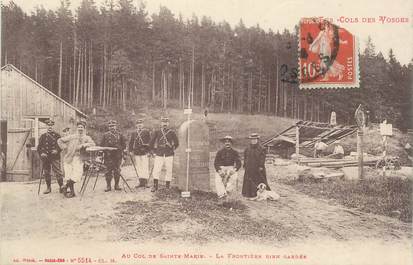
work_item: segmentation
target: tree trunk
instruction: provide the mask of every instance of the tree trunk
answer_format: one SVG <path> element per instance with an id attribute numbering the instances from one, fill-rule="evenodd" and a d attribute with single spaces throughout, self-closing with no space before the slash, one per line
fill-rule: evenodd
<path id="1" fill-rule="evenodd" d="M 231 72 L 231 87 L 230 102 L 230 111 L 233 112 L 234 104 L 234 74 L 232 70 Z"/>
<path id="2" fill-rule="evenodd" d="M 75 106 L 78 106 L 79 104 L 80 85 L 81 80 L 80 78 L 81 74 L 82 56 L 82 51 L 81 49 L 77 49 L 79 50 L 78 54 L 79 54 L 78 66 L 77 73 L 77 82 L 75 94 Z"/>
<path id="3" fill-rule="evenodd" d="M 258 110 L 257 110 L 259 114 L 261 111 L 261 96 L 262 96 L 261 94 L 262 90 L 261 92 L 262 80 L 262 72 L 260 69 L 259 79 L 258 94 Z"/>
<path id="4" fill-rule="evenodd" d="M 306 94 L 304 94 L 304 102 L 303 111 L 304 111 L 303 115 L 303 119 L 306 120 L 308 119 L 308 95 Z"/>
<path id="5" fill-rule="evenodd" d="M 74 31 L 74 38 L 73 55 L 73 83 L 72 101 L 73 105 L 75 103 L 76 87 L 76 50 L 77 46 L 76 31 Z"/>
<path id="6" fill-rule="evenodd" d="M 195 67 L 195 45 L 193 45 L 192 54 L 192 68 L 191 85 L 191 98 L 190 107 L 193 107 L 194 103 L 194 83 Z"/>
<path id="7" fill-rule="evenodd" d="M 87 55 L 87 44 L 85 40 L 84 45 L 84 51 L 85 49 L 84 56 L 84 66 L 83 70 L 84 74 L 83 82 L 83 99 L 82 104 L 83 106 L 86 105 L 88 88 L 88 71 L 87 62 L 88 64 Z"/>
<path id="8" fill-rule="evenodd" d="M 205 70 L 204 63 L 202 63 L 201 68 L 201 99 L 200 106 L 201 104 L 201 109 L 204 109 L 205 93 L 205 72 L 204 74 Z"/>
<path id="9" fill-rule="evenodd" d="M 286 84 L 283 84 L 283 95 L 284 97 L 283 102 L 284 106 L 283 111 L 283 116 L 286 117 L 287 117 L 287 111 L 288 95 L 288 90 Z"/>
<path id="10" fill-rule="evenodd" d="M 62 70 L 63 54 L 62 41 L 60 41 L 60 49 L 59 66 L 59 72 L 58 89 L 58 96 L 61 97 L 62 97 Z"/>
<path id="11" fill-rule="evenodd" d="M 124 77 L 123 74 L 121 78 L 122 88 L 122 106 L 124 111 L 126 111 L 126 101 L 125 92 L 126 88 L 125 87 Z"/>
<path id="12" fill-rule="evenodd" d="M 276 83 L 275 100 L 275 115 L 278 116 L 279 116 L 279 111 L 278 113 L 279 105 L 279 74 L 278 59 L 277 57 L 276 64 Z"/>

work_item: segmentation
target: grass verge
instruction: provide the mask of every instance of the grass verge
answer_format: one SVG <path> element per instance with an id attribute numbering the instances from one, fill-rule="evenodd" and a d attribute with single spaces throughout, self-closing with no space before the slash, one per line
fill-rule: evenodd
<path id="1" fill-rule="evenodd" d="M 357 210 L 398 218 L 404 222 L 412 222 L 412 191 L 413 181 L 410 179 L 392 178 L 378 177 L 376 178 L 371 178 L 361 181 L 356 180 L 352 181 L 345 180 L 330 181 L 318 183 L 304 183 L 297 180 L 285 180 L 284 183 L 292 186 L 301 192 L 314 197 L 334 200 L 341 204 L 351 208 L 357 208 Z"/>

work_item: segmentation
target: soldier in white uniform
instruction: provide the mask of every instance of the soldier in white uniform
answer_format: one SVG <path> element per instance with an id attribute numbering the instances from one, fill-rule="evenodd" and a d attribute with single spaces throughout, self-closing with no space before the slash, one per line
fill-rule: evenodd
<path id="1" fill-rule="evenodd" d="M 154 180 L 154 185 L 151 191 L 154 192 L 158 189 L 158 181 L 162 170 L 162 166 L 165 165 L 166 169 L 165 182 L 166 180 L 166 188 L 170 188 L 170 182 L 172 179 L 172 172 L 174 152 L 177 147 L 179 146 L 179 142 L 176 133 L 172 129 L 168 128 L 169 124 L 169 119 L 165 117 L 161 117 L 161 128 L 155 132 L 151 140 L 150 145 L 151 149 L 155 154 L 153 174 Z"/>
<path id="2" fill-rule="evenodd" d="M 131 135 L 128 149 L 131 156 L 134 160 L 137 172 L 139 176 L 137 188 L 140 187 L 146 187 L 149 176 L 149 167 L 150 145 L 151 138 L 150 135 L 150 131 L 146 128 L 144 128 L 143 119 L 138 119 L 136 122 L 136 129 Z"/>

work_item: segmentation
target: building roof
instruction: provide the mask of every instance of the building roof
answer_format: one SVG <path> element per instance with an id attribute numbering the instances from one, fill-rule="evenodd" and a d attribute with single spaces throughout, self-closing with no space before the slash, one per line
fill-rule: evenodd
<path id="1" fill-rule="evenodd" d="M 5 64 L 1 69 L 1 71 L 9 71 L 13 70 L 15 71 L 24 77 L 29 80 L 35 85 L 59 101 L 62 102 L 70 108 L 74 110 L 80 115 L 84 117 L 86 117 L 88 116 L 77 108 L 72 105 L 56 95 L 52 92 L 24 73 L 12 64 Z"/>
<path id="2" fill-rule="evenodd" d="M 308 121 L 300 121 L 295 124 L 289 127 L 283 131 L 271 137 L 262 143 L 265 146 L 269 146 L 274 145 L 278 142 L 287 142 L 295 145 L 296 139 L 296 129 L 298 126 L 299 134 L 299 141 L 300 147 L 305 148 L 310 148 L 314 146 L 315 142 L 319 139 L 323 140 L 325 143 L 330 144 L 340 139 L 348 136 L 354 134 L 357 130 L 357 126 L 331 125 L 327 123 L 323 123 Z"/>

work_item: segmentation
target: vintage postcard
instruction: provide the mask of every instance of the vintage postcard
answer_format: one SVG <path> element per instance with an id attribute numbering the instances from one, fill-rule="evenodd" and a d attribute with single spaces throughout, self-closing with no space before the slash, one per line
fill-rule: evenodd
<path id="1" fill-rule="evenodd" d="M 188 264 L 379 265 L 407 265 L 413 263 L 412 232 L 413 143 L 412 90 L 413 51 L 412 2 L 407 0 L 327 1 L 273 0 L 3 0 L 1 4 L 0 81 L 0 265 L 47 264 L 154 264 Z"/>

